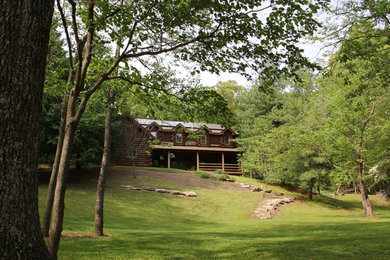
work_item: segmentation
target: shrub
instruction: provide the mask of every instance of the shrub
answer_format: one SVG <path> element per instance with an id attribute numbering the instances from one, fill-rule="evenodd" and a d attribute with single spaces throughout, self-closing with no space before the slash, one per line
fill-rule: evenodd
<path id="1" fill-rule="evenodd" d="M 222 174 L 222 169 L 216 169 L 215 172 L 215 174 L 219 175 L 217 174 Z"/>
<path id="2" fill-rule="evenodd" d="M 228 175 L 224 174 L 216 174 L 215 176 L 217 180 L 224 181 L 225 181 L 230 177 Z"/>
<path id="3" fill-rule="evenodd" d="M 210 178 L 211 177 L 210 174 L 209 174 L 205 172 L 206 173 L 201 173 L 200 176 L 202 178 Z"/>

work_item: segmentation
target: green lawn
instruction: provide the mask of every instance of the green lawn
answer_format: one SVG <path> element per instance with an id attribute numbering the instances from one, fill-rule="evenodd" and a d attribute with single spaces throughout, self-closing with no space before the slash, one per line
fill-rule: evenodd
<path id="1" fill-rule="evenodd" d="M 105 233 L 110 236 L 101 238 L 65 238 L 61 240 L 59 255 L 60 259 L 214 259 L 218 258 L 247 259 L 390 259 L 390 203 L 372 196 L 376 217 L 368 218 L 363 216 L 359 197 L 355 195 L 333 198 L 318 198 L 313 202 L 300 201 L 284 206 L 278 217 L 272 220 L 261 220 L 252 218 L 252 214 L 261 200 L 261 193 L 239 192 L 219 189 L 212 190 L 182 187 L 168 181 L 139 177 L 134 181 L 131 174 L 117 176 L 108 180 L 105 201 Z M 96 181 L 87 179 L 81 182 L 70 183 L 67 190 L 64 229 L 65 233 L 93 233 L 94 201 Z M 131 183 L 142 186 L 189 190 L 198 192 L 199 198 L 188 198 L 143 191 L 133 191 L 121 189 L 118 185 Z M 39 196 L 42 213 L 47 187 L 42 184 Z M 240 177 L 234 177 L 240 181 L 255 183 L 256 181 Z M 276 186 L 271 188 L 280 191 Z M 217 187 L 221 186 L 215 181 Z"/>

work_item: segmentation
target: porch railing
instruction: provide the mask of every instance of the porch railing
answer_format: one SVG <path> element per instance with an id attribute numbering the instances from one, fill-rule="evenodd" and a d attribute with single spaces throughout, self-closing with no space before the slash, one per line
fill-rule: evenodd
<path id="1" fill-rule="evenodd" d="M 226 164 L 218 163 L 199 163 L 199 170 L 210 171 L 214 171 L 218 169 L 220 169 L 222 170 L 224 174 L 237 174 L 242 175 L 243 173 L 243 172 L 240 165 L 238 164 L 230 164 L 224 163 Z"/>

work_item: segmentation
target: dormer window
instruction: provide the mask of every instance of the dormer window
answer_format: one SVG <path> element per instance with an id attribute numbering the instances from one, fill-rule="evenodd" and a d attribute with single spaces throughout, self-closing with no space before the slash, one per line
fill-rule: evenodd
<path id="1" fill-rule="evenodd" d="M 183 141 L 183 134 L 181 133 L 176 133 L 176 143 L 182 143 Z"/>
<path id="2" fill-rule="evenodd" d="M 151 135 L 155 138 L 157 138 L 157 131 L 151 131 Z"/>
<path id="3" fill-rule="evenodd" d="M 225 145 L 229 145 L 231 140 L 228 135 L 225 135 L 224 138 L 224 143 Z"/>
<path id="4" fill-rule="evenodd" d="M 199 139 L 200 144 L 206 144 L 206 135 L 201 135 L 200 134 Z"/>

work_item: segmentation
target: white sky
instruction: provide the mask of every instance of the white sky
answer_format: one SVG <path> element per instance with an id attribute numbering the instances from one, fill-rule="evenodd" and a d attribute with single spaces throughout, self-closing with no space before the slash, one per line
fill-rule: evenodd
<path id="1" fill-rule="evenodd" d="M 223 81 L 234 80 L 240 85 L 247 87 L 251 87 L 251 82 L 249 81 L 243 76 L 238 73 L 222 73 L 218 76 L 217 74 L 213 74 L 205 71 L 200 73 L 201 84 L 207 86 L 215 86 L 218 81 Z M 322 44 L 318 42 L 314 43 L 306 43 L 302 44 L 304 51 L 304 55 L 310 59 L 313 62 L 319 59 L 323 59 L 323 57 L 325 50 L 322 49 Z"/>

